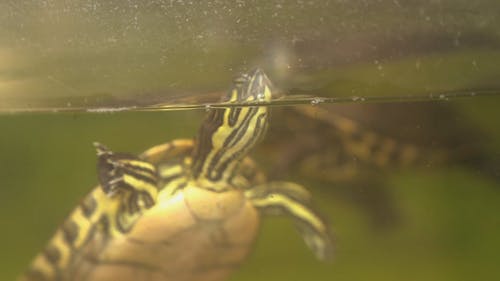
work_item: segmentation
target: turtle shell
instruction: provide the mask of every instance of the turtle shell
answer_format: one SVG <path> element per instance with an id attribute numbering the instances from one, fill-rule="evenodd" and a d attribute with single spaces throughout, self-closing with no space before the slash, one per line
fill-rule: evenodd
<path id="1" fill-rule="evenodd" d="M 211 280 L 223 280 L 247 255 L 258 230 L 259 218 L 257 211 L 250 202 L 246 200 L 242 192 L 237 190 L 221 193 L 206 190 L 193 186 L 188 186 L 167 200 L 161 200 L 138 219 L 131 231 L 121 237 L 93 239 L 87 247 L 92 259 L 84 258 L 75 271 L 73 280 L 93 280 L 97 281 L 112 280 L 174 280 L 178 281 Z"/>

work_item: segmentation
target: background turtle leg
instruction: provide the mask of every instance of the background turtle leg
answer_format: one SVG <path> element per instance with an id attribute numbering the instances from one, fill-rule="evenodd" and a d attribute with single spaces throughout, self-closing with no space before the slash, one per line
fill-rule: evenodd
<path id="1" fill-rule="evenodd" d="M 310 201 L 311 197 L 308 191 L 302 186 L 294 183 L 277 181 L 259 185 L 244 192 L 246 196 L 256 207 L 265 214 L 278 215 L 285 215 L 292 218 L 297 228 L 302 235 L 306 244 L 313 252 L 318 259 L 323 260 L 330 259 L 333 249 L 332 239 L 329 227 L 325 219 L 320 216 L 310 205 Z"/>

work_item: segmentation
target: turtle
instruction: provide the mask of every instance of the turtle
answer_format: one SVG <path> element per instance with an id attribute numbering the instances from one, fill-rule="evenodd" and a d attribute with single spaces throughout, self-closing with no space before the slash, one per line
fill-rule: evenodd
<path id="1" fill-rule="evenodd" d="M 323 261 L 332 258 L 333 240 L 329 223 L 312 205 L 310 192 L 300 184 L 286 181 L 267 181 L 263 171 L 248 155 L 250 150 L 261 141 L 266 132 L 270 117 L 269 107 L 262 104 L 270 102 L 274 91 L 272 84 L 262 69 L 258 68 L 236 78 L 224 99 L 224 107 L 208 109 L 195 139 L 177 139 L 150 148 L 141 154 L 116 153 L 99 143 L 94 143 L 97 153 L 97 172 L 98 184 L 76 207 L 56 232 L 42 252 L 37 255 L 31 265 L 19 280 L 73 280 L 78 281 L 135 280 L 214 281 L 225 280 L 249 255 L 258 233 L 261 218 L 266 215 L 282 215 L 291 218 L 306 244 L 318 259 Z"/>
<path id="2" fill-rule="evenodd" d="M 295 176 L 324 191 L 323 197 L 349 204 L 361 210 L 373 230 L 378 231 L 387 231 L 401 226 L 404 222 L 404 216 L 391 188 L 392 176 L 402 171 L 409 172 L 441 169 L 451 165 L 479 171 L 485 176 L 495 181 L 499 181 L 498 161 L 492 160 L 491 153 L 486 149 L 485 140 L 489 139 L 487 134 L 471 124 L 455 104 L 430 102 L 408 103 L 365 103 L 359 104 L 314 104 L 275 108 L 269 134 L 264 142 L 259 148 L 266 156 L 270 178 L 286 178 Z M 288 92 L 289 96 L 293 96 L 294 92 Z"/>

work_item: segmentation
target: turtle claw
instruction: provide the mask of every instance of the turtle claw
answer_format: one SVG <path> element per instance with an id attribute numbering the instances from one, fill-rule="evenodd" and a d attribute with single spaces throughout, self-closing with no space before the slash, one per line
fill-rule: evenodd
<path id="1" fill-rule="evenodd" d="M 110 150 L 104 145 L 98 142 L 93 142 L 93 146 L 94 146 L 97 152 L 97 155 L 100 156 L 104 154 L 112 154 L 112 151 Z"/>

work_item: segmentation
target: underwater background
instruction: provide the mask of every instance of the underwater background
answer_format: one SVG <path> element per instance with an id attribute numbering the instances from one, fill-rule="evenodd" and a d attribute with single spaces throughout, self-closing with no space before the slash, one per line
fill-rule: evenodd
<path id="1" fill-rule="evenodd" d="M 500 128 L 500 78 L 500 4 L 496 1 L 291 1 L 82 1 L 3 1 L 0 5 L 0 249 L 0 280 L 12 280 L 21 273 L 80 199 L 96 185 L 96 157 L 92 142 L 100 141 L 114 150 L 139 153 L 151 146 L 174 139 L 194 137 L 205 112 L 204 105 L 218 102 L 237 74 L 258 67 L 265 69 L 281 98 L 272 109 L 271 125 L 266 139 L 251 153 L 272 179 L 293 180 L 309 188 L 318 208 L 330 222 L 336 239 L 334 259 L 328 263 L 316 262 L 287 218 L 266 218 L 252 255 L 231 280 L 481 280 L 500 280 Z M 362 143 L 370 137 L 415 152 L 406 163 L 401 155 L 383 162 Z M 355 134 L 345 128 L 352 124 L 359 129 Z M 297 104 L 282 96 L 302 98 Z"/>

